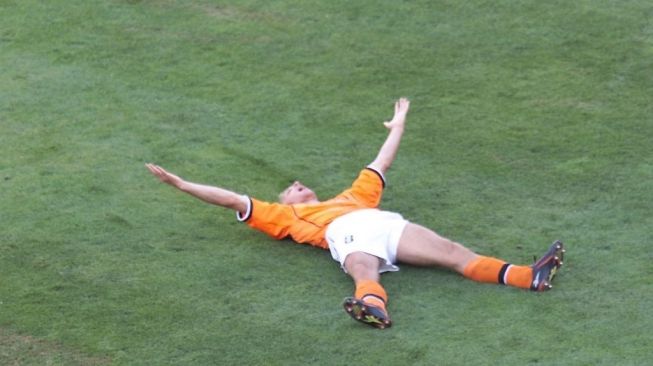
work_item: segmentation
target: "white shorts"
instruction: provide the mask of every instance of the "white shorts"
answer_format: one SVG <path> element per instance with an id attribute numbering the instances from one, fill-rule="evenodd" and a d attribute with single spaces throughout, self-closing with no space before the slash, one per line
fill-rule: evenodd
<path id="1" fill-rule="evenodd" d="M 399 214 L 375 209 L 361 209 L 336 218 L 328 227 L 325 234 L 333 260 L 340 261 L 341 267 L 345 272 L 344 264 L 346 257 L 352 252 L 364 252 L 383 259 L 385 263 L 380 267 L 379 272 L 398 271 L 399 267 L 395 266 L 398 243 L 401 235 L 408 221 Z"/>

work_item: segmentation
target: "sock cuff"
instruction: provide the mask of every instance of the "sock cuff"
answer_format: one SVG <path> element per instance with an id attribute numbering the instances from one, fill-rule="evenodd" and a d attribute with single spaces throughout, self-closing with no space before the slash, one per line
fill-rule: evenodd
<path id="1" fill-rule="evenodd" d="M 366 280 L 360 282 L 356 284 L 355 297 L 362 300 L 366 296 L 373 296 L 380 299 L 385 303 L 387 303 L 387 294 L 384 288 L 378 282 L 370 280 Z"/>
<path id="2" fill-rule="evenodd" d="M 504 285 L 508 284 L 508 273 L 512 265 L 513 264 L 507 263 L 505 263 L 501 268 L 498 275 L 498 283 Z"/>

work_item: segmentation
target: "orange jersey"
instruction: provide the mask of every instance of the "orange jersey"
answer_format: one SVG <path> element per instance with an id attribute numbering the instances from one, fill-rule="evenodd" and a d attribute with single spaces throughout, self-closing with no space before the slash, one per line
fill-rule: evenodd
<path id="1" fill-rule="evenodd" d="M 383 175 L 369 166 L 361 171 L 359 175 L 350 188 L 344 191 L 333 198 L 322 202 L 310 204 L 299 204 L 289 205 L 278 203 L 270 203 L 251 198 L 249 207 L 245 215 L 238 214 L 238 219 L 245 222 L 251 227 L 261 231 L 277 239 L 282 239 L 288 237 L 299 243 L 305 243 L 322 248 L 328 249 L 328 245 L 324 237 L 324 233 L 330 223 L 338 217 L 353 211 L 366 208 L 375 208 L 379 205 L 385 184 Z"/>

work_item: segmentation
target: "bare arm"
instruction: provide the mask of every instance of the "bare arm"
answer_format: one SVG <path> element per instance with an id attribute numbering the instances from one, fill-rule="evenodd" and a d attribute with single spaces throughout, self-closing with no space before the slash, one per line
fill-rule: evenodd
<path id="1" fill-rule="evenodd" d="M 248 202 L 246 198 L 234 192 L 222 188 L 194 183 L 186 181 L 179 177 L 154 164 L 146 164 L 147 169 L 162 182 L 172 186 L 199 199 L 208 203 L 232 209 L 244 214 L 247 210 L 248 206 Z"/>
<path id="2" fill-rule="evenodd" d="M 404 130 L 405 122 L 410 105 L 410 101 L 405 98 L 400 98 L 395 104 L 395 113 L 393 119 L 388 122 L 384 122 L 385 127 L 389 129 L 389 133 L 377 156 L 370 166 L 378 170 L 383 174 L 389 169 L 396 156 Z"/>

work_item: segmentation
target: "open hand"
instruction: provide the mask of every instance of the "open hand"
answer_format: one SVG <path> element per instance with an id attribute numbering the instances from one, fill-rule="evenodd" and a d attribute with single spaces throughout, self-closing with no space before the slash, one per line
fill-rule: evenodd
<path id="1" fill-rule="evenodd" d="M 183 181 L 181 178 L 167 171 L 160 166 L 153 164 L 149 163 L 145 165 L 150 172 L 160 180 L 160 181 L 175 187 L 179 187 Z"/>
<path id="2" fill-rule="evenodd" d="M 392 120 L 384 123 L 385 127 L 389 129 L 399 128 L 403 128 L 405 124 L 406 116 L 408 112 L 410 105 L 410 101 L 406 98 L 400 98 L 395 104 L 395 112 L 394 116 Z"/>

